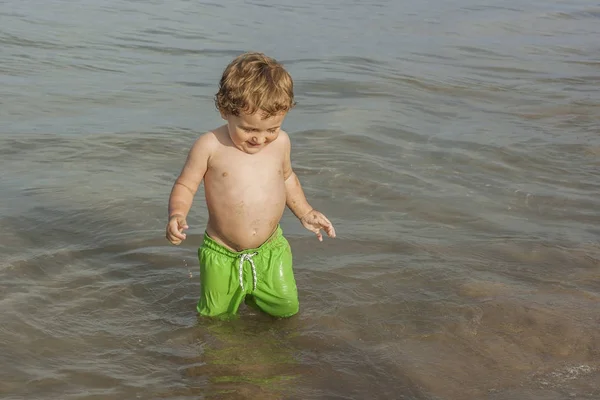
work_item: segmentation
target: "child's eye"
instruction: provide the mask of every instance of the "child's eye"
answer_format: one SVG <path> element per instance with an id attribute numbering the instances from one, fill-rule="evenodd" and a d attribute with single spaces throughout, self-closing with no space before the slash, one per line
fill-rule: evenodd
<path id="1" fill-rule="evenodd" d="M 277 129 L 272 129 L 267 131 L 269 132 L 267 133 L 273 134 L 277 132 Z"/>

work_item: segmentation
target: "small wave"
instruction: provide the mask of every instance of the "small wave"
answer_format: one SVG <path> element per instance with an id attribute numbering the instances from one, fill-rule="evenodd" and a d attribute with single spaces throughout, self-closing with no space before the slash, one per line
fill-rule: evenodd
<path id="1" fill-rule="evenodd" d="M 0 45 L 20 47 L 43 49 L 62 50 L 68 50 L 85 48 L 85 46 L 79 45 L 67 45 L 63 43 L 59 42 L 50 41 L 44 40 L 38 38 L 34 39 L 30 39 L 23 37 L 4 32 L 5 33 L 0 33 Z"/>
<path id="2" fill-rule="evenodd" d="M 579 10 L 569 11 L 571 12 L 563 11 L 559 11 L 546 13 L 544 17 L 551 19 L 576 20 L 595 19 L 600 19 L 600 9 L 591 8 L 589 9 Z"/>

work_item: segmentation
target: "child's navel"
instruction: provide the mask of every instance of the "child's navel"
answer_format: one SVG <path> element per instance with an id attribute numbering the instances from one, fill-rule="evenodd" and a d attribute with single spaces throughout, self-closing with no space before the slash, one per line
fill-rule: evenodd
<path id="1" fill-rule="evenodd" d="M 228 176 L 228 172 L 223 172 L 222 175 L 223 177 L 227 177 Z"/>

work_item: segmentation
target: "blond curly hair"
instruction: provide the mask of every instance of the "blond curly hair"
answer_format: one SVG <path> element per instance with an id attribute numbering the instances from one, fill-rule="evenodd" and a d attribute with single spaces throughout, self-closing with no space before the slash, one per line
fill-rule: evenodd
<path id="1" fill-rule="evenodd" d="M 268 118 L 282 113 L 286 113 L 295 106 L 292 78 L 282 65 L 275 60 L 261 53 L 252 52 L 239 55 L 225 68 L 219 84 L 219 89 L 215 97 L 215 104 L 217 108 L 224 116 L 231 115 L 239 116 L 241 112 L 248 114 L 253 114 L 258 111 L 263 112 L 263 118 Z"/>

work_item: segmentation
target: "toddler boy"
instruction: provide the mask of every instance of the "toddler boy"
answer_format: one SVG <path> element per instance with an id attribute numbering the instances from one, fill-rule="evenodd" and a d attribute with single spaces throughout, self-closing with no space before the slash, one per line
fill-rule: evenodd
<path id="1" fill-rule="evenodd" d="M 186 237 L 186 218 L 199 185 L 204 180 L 206 201 L 209 215 L 203 242 L 198 251 L 200 266 L 201 291 L 197 309 L 200 314 L 206 316 L 236 314 L 239 306 L 244 301 L 275 317 L 288 317 L 297 313 L 299 308 L 297 290 L 292 268 L 292 254 L 289 244 L 283 235 L 279 222 L 287 205 L 305 228 L 316 234 L 318 240 L 323 241 L 322 229 L 329 237 L 335 237 L 335 229 L 329 220 L 307 202 L 301 185 L 291 166 L 290 155 L 290 139 L 281 127 L 287 112 L 294 106 L 293 81 L 287 71 L 276 61 L 260 53 L 246 53 L 234 59 L 224 70 L 215 99 L 216 105 L 226 124 L 199 137 L 190 150 L 185 164 L 171 191 L 169 202 L 169 219 L 166 229 L 166 237 L 172 244 L 179 245 Z"/>

